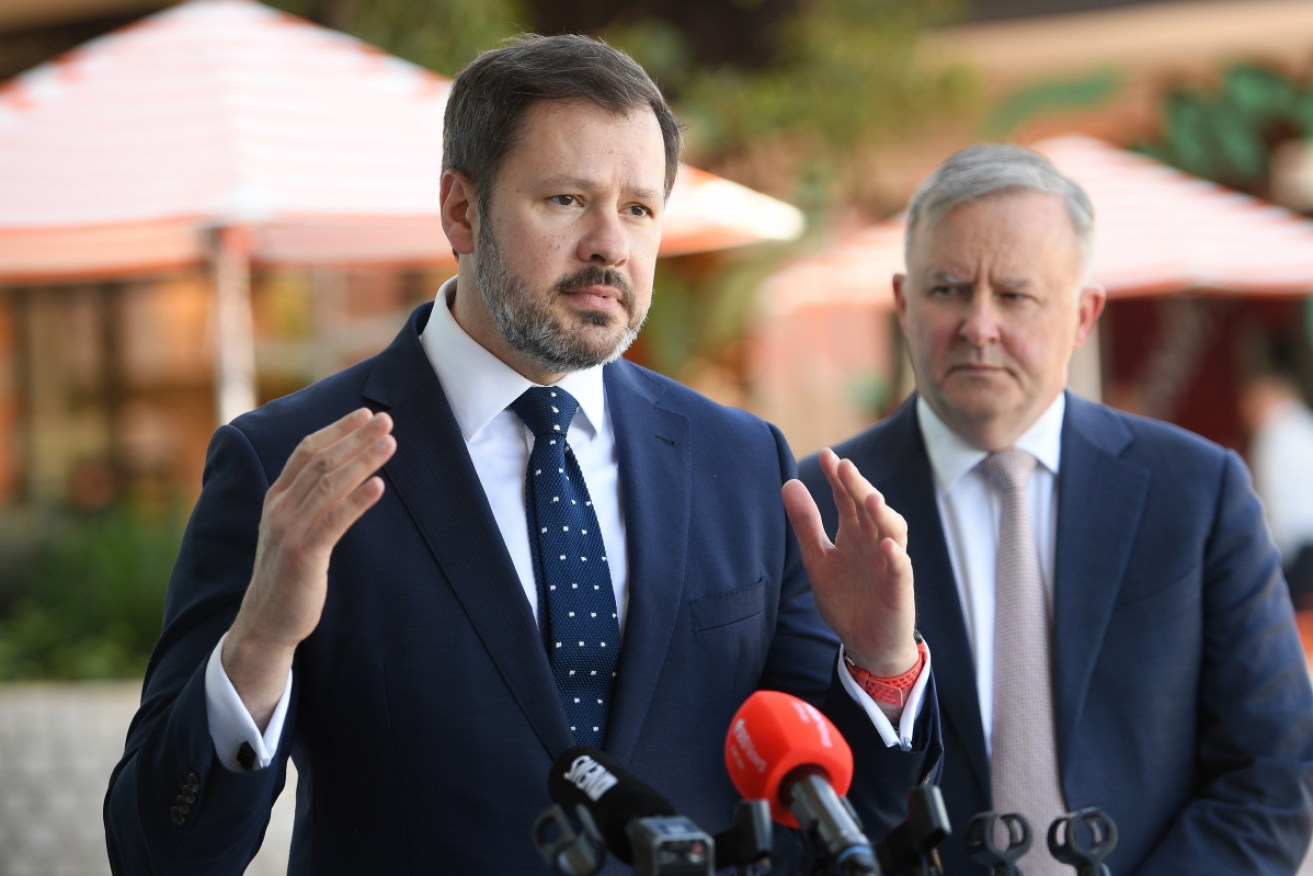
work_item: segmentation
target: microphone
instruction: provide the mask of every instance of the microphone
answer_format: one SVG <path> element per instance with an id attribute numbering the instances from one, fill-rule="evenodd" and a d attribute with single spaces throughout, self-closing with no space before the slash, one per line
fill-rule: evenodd
<path id="1" fill-rule="evenodd" d="M 638 876 L 713 876 L 714 841 L 690 820 L 677 814 L 672 806 L 654 790 L 629 772 L 613 758 L 596 748 L 577 746 L 566 750 L 554 763 L 548 775 L 548 792 L 554 802 L 566 810 L 577 814 L 581 823 L 623 863 L 631 866 Z"/>
<path id="2" fill-rule="evenodd" d="M 844 795 L 851 785 L 853 766 L 851 749 L 833 724 L 815 707 L 796 697 L 778 691 L 757 691 L 745 701 L 732 719 L 726 742 L 726 763 L 732 781 L 743 798 L 768 800 L 774 821 L 801 829 L 808 846 L 809 856 L 815 858 L 811 872 L 831 872 L 839 874 L 879 874 L 874 853 Z"/>

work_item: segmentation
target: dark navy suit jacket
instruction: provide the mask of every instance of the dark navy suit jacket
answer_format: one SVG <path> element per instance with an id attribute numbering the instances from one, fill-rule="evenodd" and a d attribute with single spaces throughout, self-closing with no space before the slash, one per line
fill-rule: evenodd
<path id="1" fill-rule="evenodd" d="M 1290 876 L 1308 843 L 1313 809 L 1313 699 L 1286 587 L 1246 469 L 1235 454 L 1168 424 L 1125 415 L 1069 394 L 1061 436 L 1053 652 L 1060 779 L 1069 807 L 1100 806 L 1113 816 L 1121 838 L 1107 863 L 1113 874 L 1265 874 Z M 913 397 L 886 421 L 834 448 L 859 468 L 907 520 L 916 580 L 919 628 L 931 645 L 943 724 L 945 759 L 942 787 L 955 833 L 943 856 L 949 875 L 987 872 L 967 862 L 961 838 L 971 815 L 991 808 L 989 774 L 972 657 Z M 815 456 L 801 463 L 802 478 L 821 502 L 827 530 L 834 532 L 835 513 Z M 1046 854 L 1042 832 L 1029 855 Z"/>
<path id="2" fill-rule="evenodd" d="M 167 597 L 163 632 L 147 672 L 142 701 L 105 801 L 109 856 L 117 874 L 234 874 L 256 851 L 290 754 L 298 768 L 297 809 L 289 874 L 525 874 L 550 872 L 529 838 L 532 820 L 549 805 L 546 772 L 557 755 L 573 744 L 537 627 L 445 397 L 417 338 L 430 310 L 424 306 L 387 351 L 219 429 L 210 447 L 203 490 L 183 541 Z M 858 752 L 858 775 L 852 795 L 877 836 L 901 819 L 908 789 L 938 764 L 938 726 L 932 695 L 911 753 L 883 747 L 865 715 L 836 685 L 836 639 L 818 617 L 778 492 L 793 472 L 792 457 L 777 430 L 748 414 L 719 406 L 664 378 L 622 360 L 605 368 L 607 400 L 615 422 L 630 571 L 630 604 L 606 749 L 709 832 L 729 825 L 737 798 L 724 768 L 724 740 L 733 711 L 757 688 L 783 689 L 823 705 Z M 334 549 L 323 619 L 295 656 L 293 696 L 276 765 L 262 771 L 231 773 L 216 761 L 205 715 L 204 664 L 237 610 L 250 575 L 263 496 L 300 438 L 362 405 L 391 412 L 398 449 L 383 469 L 387 492 Z M 185 818 L 170 817 L 175 804 L 192 796 Z"/>

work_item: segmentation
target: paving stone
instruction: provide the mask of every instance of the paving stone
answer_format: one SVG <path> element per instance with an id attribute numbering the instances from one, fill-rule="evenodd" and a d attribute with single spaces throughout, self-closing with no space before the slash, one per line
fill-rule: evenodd
<path id="1" fill-rule="evenodd" d="M 0 876 L 109 876 L 101 806 L 111 771 L 121 755 L 128 726 L 138 704 L 140 683 L 25 684 L 0 685 Z M 249 876 L 284 876 L 290 840 L 295 789 L 294 770 L 289 769 L 288 786 L 275 806 L 262 849 L 245 873 Z"/>

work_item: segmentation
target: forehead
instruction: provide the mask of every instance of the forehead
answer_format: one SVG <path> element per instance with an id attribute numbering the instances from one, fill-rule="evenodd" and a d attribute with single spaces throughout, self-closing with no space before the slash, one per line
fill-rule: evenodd
<path id="1" fill-rule="evenodd" d="M 1010 190 L 989 195 L 958 205 L 940 217 L 934 225 L 918 228 L 913 241 L 911 269 L 949 270 L 954 266 L 977 266 L 984 260 L 1037 270 L 1080 269 L 1080 242 L 1063 199 L 1058 195 L 1030 190 Z"/>
<path id="2" fill-rule="evenodd" d="M 560 177 L 618 182 L 628 189 L 650 189 L 658 194 L 664 191 L 665 163 L 664 141 L 655 113 L 645 104 L 623 112 L 613 112 L 586 99 L 581 99 L 541 100 L 530 105 L 522 117 L 514 146 L 506 155 L 499 175 L 510 174 L 534 178 Z"/>

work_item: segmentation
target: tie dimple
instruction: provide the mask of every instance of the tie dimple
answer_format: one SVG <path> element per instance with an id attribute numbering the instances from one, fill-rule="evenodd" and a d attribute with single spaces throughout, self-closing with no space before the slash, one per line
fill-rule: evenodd
<path id="1" fill-rule="evenodd" d="M 1014 447 L 989 455 L 980 465 L 999 493 L 1001 511 L 995 579 L 995 627 L 991 774 L 995 812 L 1020 812 L 1030 824 L 1036 840 L 1024 866 L 1028 876 L 1064 873 L 1064 868 L 1048 854 L 1044 839 L 1051 822 L 1065 811 L 1058 775 L 1051 667 L 1051 616 L 1029 515 L 1026 486 L 1037 462 L 1033 456 Z"/>
<path id="2" fill-rule="evenodd" d="M 618 613 L 600 529 L 584 479 L 566 436 L 578 406 L 576 400 L 561 388 L 531 387 L 510 406 L 535 436 L 525 479 L 525 499 L 540 606 L 546 606 L 544 622 L 549 657 L 569 723 L 579 745 L 602 746 L 619 653 Z"/>

